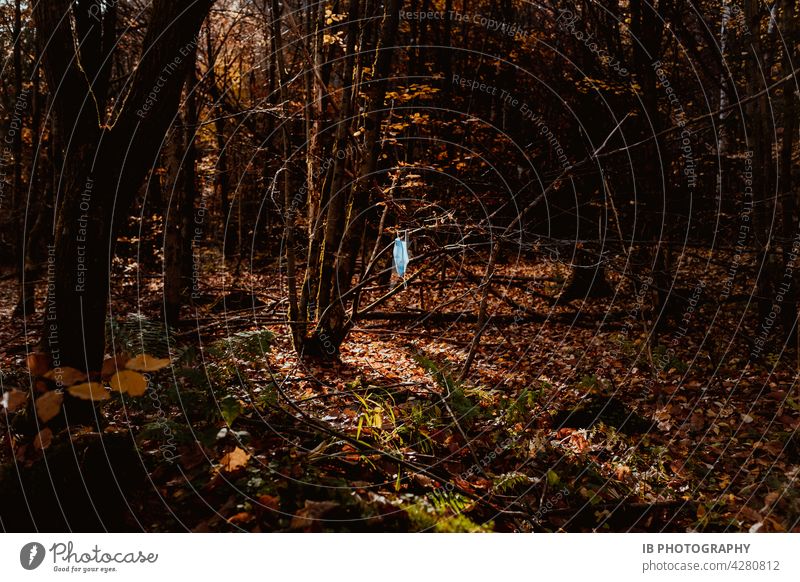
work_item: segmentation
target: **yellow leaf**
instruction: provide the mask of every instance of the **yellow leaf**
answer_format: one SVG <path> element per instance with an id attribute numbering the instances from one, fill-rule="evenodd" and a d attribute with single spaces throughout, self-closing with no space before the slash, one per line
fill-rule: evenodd
<path id="1" fill-rule="evenodd" d="M 107 400 L 110 398 L 110 394 L 101 383 L 95 382 L 89 382 L 69 387 L 68 391 L 71 395 L 80 399 L 96 401 Z"/>
<path id="2" fill-rule="evenodd" d="M 125 369 L 125 365 L 129 358 L 122 355 L 118 355 L 113 357 L 110 357 L 104 360 L 101 371 L 101 375 L 104 379 L 110 377 L 119 371 Z"/>
<path id="3" fill-rule="evenodd" d="M 51 443 L 53 434 L 51 428 L 45 428 L 39 432 L 34 439 L 33 444 L 34 448 L 38 450 L 43 450 L 47 448 Z"/>
<path id="4" fill-rule="evenodd" d="M 131 370 L 143 372 L 157 371 L 171 364 L 170 359 L 161 359 L 155 358 L 146 354 L 142 354 L 128 361 L 125 367 Z"/>
<path id="5" fill-rule="evenodd" d="M 61 367 L 50 371 L 43 375 L 47 379 L 53 380 L 58 384 L 65 386 L 69 386 L 87 379 L 86 374 L 79 370 L 71 367 Z"/>
<path id="6" fill-rule="evenodd" d="M 127 393 L 132 396 L 141 396 L 145 394 L 148 383 L 145 377 L 140 373 L 128 370 L 123 370 L 114 375 L 109 382 L 112 389 L 123 393 Z"/>
<path id="7" fill-rule="evenodd" d="M 251 455 L 237 446 L 235 449 L 222 457 L 221 461 L 222 469 L 228 472 L 233 472 L 246 466 Z"/>
<path id="8" fill-rule="evenodd" d="M 59 391 L 51 391 L 44 394 L 36 400 L 35 406 L 37 414 L 42 421 L 46 422 L 55 417 L 60 411 L 61 405 L 63 401 L 63 394 Z"/>
<path id="9" fill-rule="evenodd" d="M 4 393 L 0 402 L 0 406 L 4 407 L 9 412 L 14 412 L 23 406 L 27 401 L 28 397 L 27 393 L 16 389 L 12 389 L 9 391 Z"/>

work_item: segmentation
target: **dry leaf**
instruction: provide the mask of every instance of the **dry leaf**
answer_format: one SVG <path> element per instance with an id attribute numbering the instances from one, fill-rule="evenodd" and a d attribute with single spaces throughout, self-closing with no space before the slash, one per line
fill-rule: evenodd
<path id="1" fill-rule="evenodd" d="M 251 455 L 237 446 L 235 449 L 222 457 L 221 461 L 222 469 L 228 472 L 233 472 L 246 466 Z"/>
<path id="2" fill-rule="evenodd" d="M 39 432 L 34 439 L 33 444 L 34 448 L 38 450 L 44 450 L 51 444 L 53 435 L 51 428 L 45 428 Z"/>
<path id="3" fill-rule="evenodd" d="M 630 476 L 632 472 L 630 467 L 626 465 L 620 465 L 615 469 L 615 473 L 617 480 L 623 481 Z"/>
<path id="4" fill-rule="evenodd" d="M 27 401 L 28 397 L 28 393 L 16 389 L 12 389 L 9 391 L 4 393 L 0 401 L 0 405 L 5 408 L 9 412 L 14 412 L 23 406 Z"/>
<path id="5" fill-rule="evenodd" d="M 298 510 L 296 514 L 291 521 L 290 528 L 296 530 L 305 529 L 314 526 L 316 522 L 320 521 L 329 513 L 333 510 L 339 507 L 339 503 L 332 501 L 318 501 L 306 500 L 304 508 Z"/>
<path id="6" fill-rule="evenodd" d="M 130 359 L 126 356 L 121 354 L 116 356 L 105 359 L 101 369 L 101 375 L 104 379 L 112 376 L 120 370 L 125 370 L 126 364 Z"/>
<path id="7" fill-rule="evenodd" d="M 69 394 L 80 399 L 96 401 L 108 400 L 110 398 L 110 394 L 101 383 L 95 382 L 89 382 L 69 387 L 68 390 Z"/>
<path id="8" fill-rule="evenodd" d="M 30 353 L 27 357 L 27 365 L 32 376 L 42 376 L 48 372 L 49 368 L 49 359 L 46 354 L 40 353 Z"/>
<path id="9" fill-rule="evenodd" d="M 53 380 L 57 383 L 64 386 L 70 386 L 87 379 L 86 373 L 71 367 L 61 367 L 50 371 L 43 375 L 47 379 Z"/>
<path id="10" fill-rule="evenodd" d="M 261 495 L 257 497 L 258 503 L 265 508 L 270 509 L 274 511 L 280 511 L 280 501 L 279 497 L 275 496 L 267 495 Z"/>
<path id="11" fill-rule="evenodd" d="M 141 354 L 128 361 L 125 367 L 128 369 L 143 372 L 147 372 L 156 371 L 169 366 L 171 362 L 168 358 L 162 359 L 155 358 L 146 354 Z"/>
<path id="12" fill-rule="evenodd" d="M 46 422 L 58 415 L 60 411 L 63 400 L 63 394 L 59 391 L 50 391 L 39 397 L 36 401 L 35 405 L 37 414 L 42 421 Z"/>
<path id="13" fill-rule="evenodd" d="M 228 518 L 227 522 L 231 524 L 241 524 L 249 521 L 254 517 L 250 513 L 246 512 L 240 512 Z"/>
<path id="14" fill-rule="evenodd" d="M 112 389 L 122 393 L 127 393 L 132 396 L 142 396 L 146 392 L 148 383 L 146 378 L 140 373 L 128 370 L 123 370 L 114 375 L 109 382 Z"/>

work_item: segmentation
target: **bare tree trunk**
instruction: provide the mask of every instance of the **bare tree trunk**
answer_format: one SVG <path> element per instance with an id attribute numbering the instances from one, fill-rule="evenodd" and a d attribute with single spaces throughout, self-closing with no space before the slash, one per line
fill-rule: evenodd
<path id="1" fill-rule="evenodd" d="M 68 15 L 73 6 L 71 0 L 54 0 L 35 4 L 34 15 L 40 38 L 45 45 L 43 54 L 48 85 L 53 93 L 55 120 L 60 135 L 73 135 L 64 155 L 56 223 L 52 271 L 48 273 L 48 295 L 43 336 L 54 367 L 69 366 L 84 370 L 99 370 L 103 358 L 106 309 L 108 305 L 111 261 L 118 228 L 125 218 L 143 179 L 157 157 L 160 144 L 177 110 L 184 80 L 188 52 L 196 43 L 197 33 L 214 0 L 155 0 L 143 45 L 143 54 L 129 84 L 129 90 L 113 125 L 104 124 L 105 113 L 96 106 L 97 101 L 84 98 L 98 87 L 91 86 L 75 44 Z M 160 91 L 155 99 L 150 95 L 158 82 Z"/>
<path id="2" fill-rule="evenodd" d="M 234 226 L 232 209 L 233 204 L 230 198 L 229 159 L 225 134 L 226 124 L 223 109 L 223 96 L 218 85 L 216 72 L 217 56 L 214 51 L 210 22 L 207 21 L 205 30 L 208 65 L 207 78 L 209 94 L 212 100 L 212 106 L 214 113 L 215 142 L 217 149 L 217 159 L 215 171 L 215 189 L 220 201 L 222 216 L 223 240 L 224 253 L 226 258 L 234 256 L 237 244 L 237 231 Z"/>
<path id="3" fill-rule="evenodd" d="M 344 187 L 344 160 L 334 177 L 328 211 L 321 263 L 318 302 L 319 315 L 315 335 L 316 348 L 322 347 L 322 355 L 335 356 L 353 323 L 346 316 L 346 308 L 341 297 L 351 289 L 355 260 L 359 252 L 365 214 L 372 190 L 377 183 L 375 174 L 381 149 L 379 138 L 384 115 L 385 97 L 399 22 L 399 14 L 403 0 L 391 0 L 386 6 L 370 82 L 366 91 L 367 95 L 366 112 L 363 117 L 364 152 L 358 175 L 361 182 L 350 188 Z M 344 151 L 346 137 L 342 133 L 337 140 L 337 151 Z M 346 79 L 352 79 L 353 62 L 348 62 Z M 351 6 L 351 17 L 356 15 L 357 1 L 352 1 Z M 352 90 L 345 86 L 345 99 L 350 100 Z M 354 38 L 357 29 L 351 28 Z"/>
<path id="4" fill-rule="evenodd" d="M 278 83 L 281 106 L 284 114 L 281 124 L 282 148 L 286 165 L 282 170 L 282 180 L 284 197 L 285 237 L 285 249 L 287 264 L 288 310 L 287 315 L 295 349 L 299 351 L 303 343 L 300 324 L 298 320 L 298 311 L 295 246 L 295 216 L 296 210 L 293 206 L 288 165 L 288 160 L 291 152 L 286 100 L 286 85 L 287 81 L 283 55 L 281 8 L 279 0 L 272 0 L 272 35 L 274 42 L 278 75 Z"/>
<path id="5" fill-rule="evenodd" d="M 178 325 L 181 308 L 195 291 L 193 284 L 197 283 L 194 269 L 199 267 L 192 264 L 192 250 L 191 241 L 199 238 L 205 225 L 194 223 L 193 213 L 197 192 L 195 181 L 195 167 L 196 158 L 195 133 L 197 129 L 197 113 L 195 83 L 196 76 L 195 67 L 196 51 L 190 58 L 187 79 L 187 93 L 184 112 L 180 114 L 167 146 L 167 206 L 164 213 L 164 316 L 168 325 Z"/>
<path id="6" fill-rule="evenodd" d="M 340 340 L 332 335 L 334 330 L 328 325 L 328 309 L 331 304 L 335 263 L 337 249 L 344 232 L 346 217 L 347 191 L 344 187 L 345 183 L 345 169 L 348 162 L 349 130 L 353 108 L 353 96 L 355 89 L 353 85 L 359 22 L 359 0 L 350 0 L 348 10 L 347 43 L 339 123 L 337 128 L 333 155 L 334 159 L 332 173 L 330 180 L 330 193 L 326 201 L 327 207 L 318 260 L 309 260 L 306 272 L 306 283 L 310 288 L 317 287 L 315 311 L 319 320 L 313 337 L 306 339 L 302 349 L 304 353 L 319 355 L 333 355 L 337 353 Z M 323 226 L 319 219 L 316 224 Z M 313 278 L 318 279 L 314 286 Z M 319 265 L 317 272 L 314 265 Z"/>
<path id="7" fill-rule="evenodd" d="M 798 235 L 797 201 L 793 177 L 792 157 L 798 125 L 798 112 L 797 97 L 795 93 L 796 84 L 789 84 L 783 88 L 783 131 L 779 162 L 779 192 L 782 203 L 783 249 L 783 263 L 784 273 L 793 271 L 792 243 Z M 785 295 L 782 308 L 783 326 L 788 339 L 796 341 L 798 336 L 797 323 L 798 311 L 797 290 L 798 278 L 793 275 Z M 797 4 L 792 0 L 783 0 L 783 24 L 781 34 L 788 39 L 796 39 L 798 30 L 797 18 L 794 12 Z M 796 43 L 790 42 L 788 47 L 784 47 L 783 64 L 784 74 L 788 75 L 793 72 L 793 63 L 797 62 L 798 54 Z M 800 352 L 798 355 L 798 363 L 800 363 Z"/>

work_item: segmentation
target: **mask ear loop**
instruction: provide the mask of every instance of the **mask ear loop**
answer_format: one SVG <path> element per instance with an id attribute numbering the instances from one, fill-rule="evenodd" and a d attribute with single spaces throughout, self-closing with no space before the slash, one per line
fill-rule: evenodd
<path id="1" fill-rule="evenodd" d="M 408 229 L 405 229 L 404 237 L 404 241 L 405 247 L 404 246 L 406 267 L 404 271 L 403 280 L 403 286 L 405 290 L 407 287 L 407 281 L 406 277 L 407 273 L 408 255 Z"/>

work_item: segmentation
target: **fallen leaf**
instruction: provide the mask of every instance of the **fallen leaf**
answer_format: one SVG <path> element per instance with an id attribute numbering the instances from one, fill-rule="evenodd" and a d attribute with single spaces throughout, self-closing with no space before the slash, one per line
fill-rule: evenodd
<path id="1" fill-rule="evenodd" d="M 71 367 L 60 367 L 49 371 L 43 376 L 47 379 L 53 380 L 58 384 L 62 386 L 70 386 L 87 379 L 86 373 Z"/>
<path id="2" fill-rule="evenodd" d="M 224 471 L 233 472 L 245 467 L 247 464 L 251 455 L 245 451 L 238 447 L 237 448 L 223 456 L 220 462 Z"/>
<path id="3" fill-rule="evenodd" d="M 128 361 L 125 367 L 130 370 L 145 372 L 157 371 L 170 365 L 171 362 L 169 358 L 161 359 L 155 358 L 146 354 L 141 354 Z"/>
<path id="4" fill-rule="evenodd" d="M 275 496 L 267 495 L 261 495 L 257 497 L 258 502 L 264 507 L 272 510 L 277 511 L 280 509 L 280 501 L 279 497 Z"/>
<path id="5" fill-rule="evenodd" d="M 104 379 L 110 377 L 119 371 L 126 369 L 126 363 L 131 359 L 124 355 L 120 354 L 104 360 L 101 370 L 101 375 Z"/>
<path id="6" fill-rule="evenodd" d="M 49 359 L 46 354 L 40 353 L 30 353 L 27 357 L 27 365 L 32 376 L 42 376 L 48 372 L 49 368 Z"/>
<path id="7" fill-rule="evenodd" d="M 59 391 L 50 391 L 39 397 L 36 401 L 35 406 L 38 416 L 43 422 L 47 422 L 59 414 L 62 402 L 63 402 L 63 394 Z"/>
<path id="8" fill-rule="evenodd" d="M 0 404 L 3 407 L 9 412 L 14 412 L 23 406 L 27 401 L 28 397 L 28 393 L 16 389 L 12 389 L 9 391 L 4 393 Z"/>
<path id="9" fill-rule="evenodd" d="M 228 518 L 227 522 L 231 524 L 239 524 L 247 522 L 252 519 L 252 515 L 247 512 L 240 512 Z"/>
<path id="10" fill-rule="evenodd" d="M 314 522 L 321 520 L 324 516 L 334 509 L 339 507 L 338 502 L 328 501 L 319 501 L 305 500 L 305 507 L 297 511 L 297 513 L 293 518 L 290 525 L 291 529 L 304 529 L 314 525 Z"/>
<path id="11" fill-rule="evenodd" d="M 110 399 L 110 394 L 101 383 L 95 382 L 90 382 L 71 386 L 68 390 L 69 394 L 80 399 L 96 401 L 101 401 Z"/>
<path id="12" fill-rule="evenodd" d="M 631 468 L 626 465 L 621 465 L 616 468 L 615 473 L 617 480 L 624 481 L 627 477 L 631 475 Z"/>
<path id="13" fill-rule="evenodd" d="M 112 389 L 122 393 L 127 393 L 132 396 L 141 396 L 145 394 L 148 384 L 147 379 L 140 373 L 129 370 L 124 370 L 117 373 L 111 378 L 109 383 Z"/>
<path id="14" fill-rule="evenodd" d="M 34 448 L 38 450 L 43 450 L 47 448 L 51 444 L 53 435 L 51 428 L 45 428 L 39 432 L 34 439 L 33 444 Z"/>
<path id="15" fill-rule="evenodd" d="M 762 513 L 769 513 L 771 507 L 781 496 L 781 491 L 772 491 L 765 496 L 764 505 L 760 511 Z"/>

